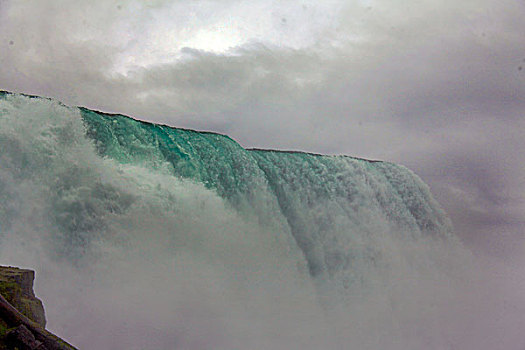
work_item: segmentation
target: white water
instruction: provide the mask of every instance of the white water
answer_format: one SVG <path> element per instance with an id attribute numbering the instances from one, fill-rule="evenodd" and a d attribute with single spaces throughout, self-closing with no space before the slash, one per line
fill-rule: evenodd
<path id="1" fill-rule="evenodd" d="M 87 134 L 79 110 L 62 106 L 56 102 L 13 95 L 0 100 L 0 263 L 32 268 L 37 271 L 36 292 L 44 301 L 49 328 L 82 349 L 476 349 L 481 343 L 471 335 L 479 324 L 477 310 L 484 295 L 470 297 L 472 283 L 477 283 L 471 258 L 450 232 L 449 223 L 420 180 L 405 169 L 383 163 L 371 163 L 352 159 L 253 151 L 247 152 L 233 142 L 212 134 L 201 136 L 218 152 L 214 162 L 197 159 L 203 146 L 192 144 L 200 152 L 188 153 L 192 162 L 201 166 L 192 176 L 180 176 L 173 170 L 182 164 L 164 161 L 155 148 L 138 161 L 134 152 L 121 157 L 109 154 L 103 157 Z M 213 166 L 220 167 L 218 175 L 231 168 L 233 176 L 210 185 L 202 174 L 213 178 Z M 236 163 L 226 159 L 228 154 L 235 154 Z M 134 139 L 134 147 L 148 148 Z M 238 170 L 245 174 L 237 180 Z M 123 135 L 137 135 L 126 130 Z"/>

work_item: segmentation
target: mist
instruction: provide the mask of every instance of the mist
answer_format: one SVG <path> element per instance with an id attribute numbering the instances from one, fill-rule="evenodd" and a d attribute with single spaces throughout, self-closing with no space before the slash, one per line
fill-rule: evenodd
<path id="1" fill-rule="evenodd" d="M 57 98 L 67 104 L 132 115 L 137 118 L 177 126 L 226 133 L 246 147 L 301 150 L 327 154 L 343 154 L 395 162 L 408 166 L 427 182 L 456 225 L 456 233 L 474 252 L 506 260 L 520 257 L 523 250 L 524 201 L 523 184 L 523 104 L 525 69 L 523 3 L 518 1 L 427 1 L 416 4 L 405 1 L 292 1 L 285 4 L 262 1 L 127 1 L 92 1 L 83 5 L 75 1 L 54 1 L 36 4 L 3 0 L 0 4 L 0 89 Z"/>
<path id="2" fill-rule="evenodd" d="M 201 182 L 166 175 L 171 170 L 167 164 L 123 164 L 97 153 L 97 147 L 86 136 L 77 110 L 51 102 L 2 102 L 0 125 L 0 200 L 1 263 L 37 270 L 36 291 L 45 303 L 50 328 L 83 349 L 126 348 L 244 348 L 409 349 L 524 349 L 521 331 L 524 327 L 523 271 L 525 212 L 523 110 L 525 52 L 524 5 L 518 1 L 426 1 L 416 4 L 405 1 L 293 1 L 278 4 L 265 1 L 89 1 L 51 1 L 32 3 L 4 0 L 0 2 L 0 89 L 55 98 L 69 105 L 127 114 L 146 121 L 228 134 L 242 146 L 346 155 L 389 161 L 405 165 L 423 179 L 452 222 L 450 243 L 424 238 L 409 242 L 401 238 L 409 231 L 390 230 L 387 218 L 379 217 L 364 221 L 378 234 L 350 242 L 360 247 L 372 246 L 386 260 L 371 268 L 365 258 L 355 274 L 352 291 L 331 296 L 324 283 L 310 279 L 308 262 L 295 245 L 285 219 L 270 214 L 262 219 L 258 215 L 276 208 L 267 197 L 244 208 L 234 206 Z M 317 212 L 310 211 L 311 223 L 327 217 L 341 223 L 347 220 L 320 205 Z M 387 239 L 385 226 L 395 238 Z"/>
<path id="3" fill-rule="evenodd" d="M 171 175 L 167 164 L 134 163 L 124 164 L 98 154 L 94 143 L 88 138 L 78 110 L 47 100 L 13 96 L 2 101 L 1 163 L 2 227 L 1 263 L 31 268 L 37 270 L 36 293 L 44 300 L 49 329 L 83 349 L 232 349 L 380 349 L 460 348 L 466 349 L 519 348 L 522 344 L 523 307 L 518 270 L 502 269 L 482 262 L 465 249 L 458 239 L 446 232 L 449 222 L 444 221 L 445 236 L 419 236 L 414 232 L 390 231 L 388 218 L 374 212 L 372 205 L 359 214 L 366 234 L 355 227 L 348 249 L 356 254 L 350 270 L 340 270 L 312 279 L 307 260 L 292 240 L 288 226 L 275 214 L 262 222 L 254 215 L 253 207 L 275 212 L 268 197 L 256 196 L 252 207 L 237 208 L 201 183 Z M 345 217 L 325 203 L 311 212 L 336 221 L 345 222 Z M 339 283 L 350 277 L 350 284 Z"/>

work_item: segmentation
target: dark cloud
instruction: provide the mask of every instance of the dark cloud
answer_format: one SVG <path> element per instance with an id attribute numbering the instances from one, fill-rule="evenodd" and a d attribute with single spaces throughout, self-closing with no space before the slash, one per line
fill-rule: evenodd
<path id="1" fill-rule="evenodd" d="M 312 10 L 313 4 L 307 3 L 272 9 L 268 36 L 276 36 L 273 41 L 251 40 L 223 54 L 188 48 L 171 58 L 158 47 L 172 44 L 177 38 L 158 38 L 149 32 L 153 18 L 171 2 L 159 1 L 146 5 L 136 2 L 95 1 L 85 5 L 70 1 L 26 5 L 12 1 L 0 1 L 0 88 L 54 97 L 67 103 L 131 115 L 176 126 L 210 130 L 227 133 L 245 146 L 302 150 L 329 153 L 343 153 L 398 162 L 406 165 L 422 176 L 451 215 L 461 237 L 468 243 L 492 252 L 495 237 L 506 231 L 513 241 L 523 235 L 525 207 L 524 146 L 525 75 L 522 70 L 525 54 L 525 7 L 517 1 L 426 1 L 418 3 L 400 1 L 329 2 L 340 16 L 336 19 Z M 265 8 L 258 2 L 229 1 L 222 6 L 225 13 L 236 8 Z M 321 33 L 305 45 L 286 46 L 288 37 L 294 43 L 305 39 L 299 28 L 306 28 L 314 22 L 311 33 Z M 124 61 L 128 68 L 123 71 L 117 69 Z M 309 16 L 310 22 L 303 24 L 301 16 Z M 248 37 L 252 27 L 243 27 Z M 506 254 L 502 247 L 497 254 Z"/>

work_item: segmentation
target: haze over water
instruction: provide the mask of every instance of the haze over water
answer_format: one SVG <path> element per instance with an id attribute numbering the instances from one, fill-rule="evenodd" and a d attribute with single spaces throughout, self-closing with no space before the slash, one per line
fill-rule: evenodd
<path id="1" fill-rule="evenodd" d="M 350 157 L 253 150 L 245 150 L 229 137 L 143 123 L 121 116 L 109 116 L 82 109 L 67 107 L 51 100 L 6 94 L 0 101 L 0 174 L 1 262 L 37 270 L 36 293 L 44 300 L 50 328 L 82 349 L 416 349 L 486 349 L 519 343 L 519 333 L 508 327 L 513 320 L 517 330 L 522 315 L 518 297 L 498 296 L 498 285 L 483 278 L 482 269 L 454 235 L 449 220 L 420 179 L 406 168 L 385 162 L 371 162 Z M 491 335 L 489 339 L 475 335 L 481 330 Z"/>

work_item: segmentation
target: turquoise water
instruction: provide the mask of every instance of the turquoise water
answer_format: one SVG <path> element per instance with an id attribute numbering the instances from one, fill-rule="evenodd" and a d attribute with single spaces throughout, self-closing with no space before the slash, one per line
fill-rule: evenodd
<path id="1" fill-rule="evenodd" d="M 449 221 L 433 199 L 426 185 L 414 174 L 405 168 L 391 163 L 353 158 L 346 156 L 325 156 L 307 153 L 266 150 L 246 150 L 228 136 L 212 133 L 181 129 L 138 121 L 122 115 L 109 115 L 82 108 L 81 113 L 87 129 L 87 135 L 94 140 L 98 153 L 122 163 L 138 164 L 152 169 L 167 168 L 170 174 L 203 183 L 208 188 L 214 190 L 236 208 L 243 210 L 257 202 L 257 195 L 276 202 L 276 212 L 264 213 L 268 216 L 280 216 L 284 217 L 297 244 L 306 257 L 311 274 L 315 276 L 322 274 L 331 275 L 350 269 L 355 255 L 375 254 L 370 246 L 365 252 L 357 251 L 353 245 L 359 235 L 371 236 L 379 230 L 384 234 L 398 234 L 402 232 L 405 237 L 418 237 L 422 235 L 447 236 L 450 232 Z"/>
<path id="2" fill-rule="evenodd" d="M 0 255 L 2 263 L 32 267 L 50 283 L 42 282 L 39 292 L 49 306 L 49 323 L 64 334 L 82 328 L 75 341 L 83 348 L 113 348 L 114 334 L 126 334 L 118 340 L 125 349 L 157 348 L 162 349 L 259 349 L 339 349 L 350 340 L 369 348 L 384 348 L 394 336 L 404 348 L 415 349 L 430 341 L 440 344 L 440 336 L 424 337 L 405 342 L 406 329 L 391 323 L 394 318 L 409 328 L 420 321 L 413 305 L 415 296 L 429 307 L 421 307 L 422 315 L 432 314 L 436 304 L 433 291 L 449 286 L 448 274 L 457 264 L 453 249 L 459 248 L 448 219 L 419 177 L 401 165 L 342 156 L 327 156 L 298 152 L 245 149 L 226 135 L 182 129 L 138 121 L 122 115 L 109 115 L 84 108 L 68 107 L 55 100 L 0 93 Z M 78 294 L 84 299 L 78 312 L 90 317 L 70 316 L 78 306 Z M 370 323 L 386 332 L 381 336 L 368 331 Z M 202 346 L 203 332 L 212 346 Z M 138 300 L 143 307 L 127 308 Z"/>

